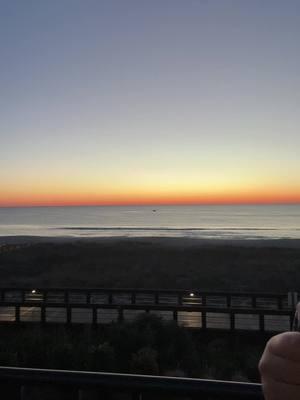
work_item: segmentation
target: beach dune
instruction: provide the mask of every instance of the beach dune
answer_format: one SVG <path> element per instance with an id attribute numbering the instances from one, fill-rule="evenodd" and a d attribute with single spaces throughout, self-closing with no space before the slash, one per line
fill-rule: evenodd
<path id="1" fill-rule="evenodd" d="M 88 239 L 29 237 L 2 237 L 0 241 L 0 272 L 1 286 L 44 287 L 106 287 L 117 288 L 194 289 L 214 291 L 222 290 L 235 291 L 263 291 L 286 292 L 300 288 L 300 240 L 234 241 L 164 238 L 110 238 Z"/>

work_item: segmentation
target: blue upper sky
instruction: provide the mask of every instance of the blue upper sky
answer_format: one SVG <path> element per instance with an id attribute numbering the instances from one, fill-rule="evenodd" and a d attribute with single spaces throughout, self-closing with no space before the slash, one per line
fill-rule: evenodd
<path id="1" fill-rule="evenodd" d="M 267 186 L 270 193 L 300 196 L 299 122 L 300 72 L 300 1 L 269 0 L 96 0 L 0 0 L 0 181 L 2 185 L 2 204 L 24 204 L 55 199 L 55 194 L 64 192 L 65 199 L 81 199 L 83 192 L 101 202 L 101 194 L 126 200 L 125 194 L 149 196 L 155 192 L 158 197 L 203 196 L 240 196 L 244 193 L 263 194 Z"/>

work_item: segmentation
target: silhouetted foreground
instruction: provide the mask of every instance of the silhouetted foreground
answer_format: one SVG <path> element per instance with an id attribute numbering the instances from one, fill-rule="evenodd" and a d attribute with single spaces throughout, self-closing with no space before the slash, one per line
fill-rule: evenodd
<path id="1" fill-rule="evenodd" d="M 52 326 L 48 328 L 23 326 L 0 326 L 0 366 L 9 366 L 96 371 L 118 372 L 129 373 L 210 378 L 231 380 L 258 381 L 257 364 L 268 335 L 212 333 L 191 333 L 171 322 L 163 322 L 158 317 L 143 315 L 132 322 L 120 324 L 116 323 L 96 329 L 79 326 L 70 328 L 62 326 Z"/>
<path id="2" fill-rule="evenodd" d="M 93 400 L 97 399 L 114 400 L 184 400 L 198 398 L 209 400 L 224 400 L 229 398 L 233 400 L 263 400 L 262 385 L 258 383 L 253 383 L 180 377 L 167 377 L 148 375 L 77 371 L 12 367 L 0 367 L 0 391 L 5 391 L 10 400 L 59 400 Z"/>
<path id="3" fill-rule="evenodd" d="M 183 240 L 139 239 L 70 241 L 51 243 L 41 242 L 33 243 L 24 239 L 20 245 L 11 244 L 0 247 L 0 272 L 1 286 L 24 287 L 83 287 L 175 289 L 197 288 L 209 291 L 223 290 L 235 291 L 269 291 L 283 293 L 299 289 L 300 246 L 279 246 L 249 243 L 245 246 L 237 243 L 220 244 Z M 155 316 L 143 315 L 135 321 L 95 327 L 37 326 L 0 326 L 0 365 L 27 367 L 154 374 L 223 379 L 258 381 L 257 364 L 269 335 L 250 333 L 235 333 L 189 332 L 172 322 L 164 322 Z"/>
<path id="4" fill-rule="evenodd" d="M 77 287 L 154 288 L 179 289 L 198 288 L 202 290 L 261 291 L 285 292 L 298 289 L 300 285 L 300 247 L 292 241 L 278 242 L 265 242 L 242 245 L 238 242 L 224 244 L 213 241 L 209 242 L 175 239 L 152 239 L 76 240 L 56 243 L 32 243 L 23 239 L 21 246 L 9 245 L 0 247 L 0 272 L 1 286 Z"/>

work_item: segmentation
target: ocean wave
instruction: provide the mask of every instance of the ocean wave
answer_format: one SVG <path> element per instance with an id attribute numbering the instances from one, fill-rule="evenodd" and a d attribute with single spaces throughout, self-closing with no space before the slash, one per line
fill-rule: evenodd
<path id="1" fill-rule="evenodd" d="M 70 226 L 66 227 L 56 227 L 51 229 L 68 230 L 73 231 L 77 230 L 78 231 L 87 231 L 85 230 L 92 231 L 278 231 L 283 229 L 277 228 L 267 228 L 237 227 L 227 227 L 205 228 L 201 227 L 197 228 L 195 227 L 98 227 L 76 226 Z"/>

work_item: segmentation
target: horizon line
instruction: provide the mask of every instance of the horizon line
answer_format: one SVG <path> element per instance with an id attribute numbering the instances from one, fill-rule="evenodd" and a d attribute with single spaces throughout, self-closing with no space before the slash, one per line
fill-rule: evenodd
<path id="1" fill-rule="evenodd" d="M 10 205 L 1 205 L 0 203 L 0 208 L 58 208 L 93 207 L 152 207 L 175 206 L 251 206 L 255 206 L 264 205 L 268 206 L 275 205 L 300 205 L 300 201 L 272 202 L 262 202 L 257 201 L 258 202 L 200 202 L 191 203 L 187 202 L 177 203 L 122 203 L 115 204 L 115 203 L 109 204 L 111 203 L 87 204 L 89 203 L 83 204 L 40 204 L 36 205 L 32 204 Z"/>

